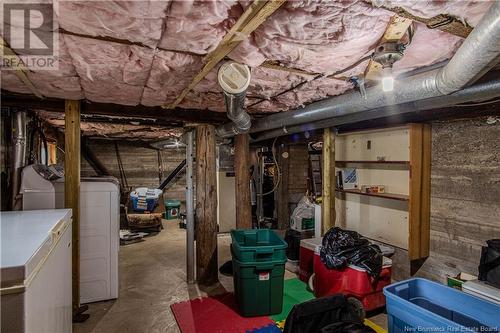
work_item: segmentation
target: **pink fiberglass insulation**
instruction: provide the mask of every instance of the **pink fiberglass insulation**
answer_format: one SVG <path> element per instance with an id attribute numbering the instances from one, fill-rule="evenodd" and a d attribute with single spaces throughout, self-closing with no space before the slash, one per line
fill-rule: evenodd
<path id="1" fill-rule="evenodd" d="M 201 57 L 187 54 L 167 51 L 157 51 L 154 56 L 151 72 L 146 84 L 142 98 L 141 104 L 146 105 L 162 105 L 172 103 L 182 91 L 190 82 L 193 76 L 201 69 L 203 65 Z"/>
<path id="2" fill-rule="evenodd" d="M 154 140 L 163 139 L 171 137 L 179 137 L 182 133 L 182 129 L 162 128 L 162 127 L 147 125 L 119 124 L 112 124 L 113 118 L 110 118 L 110 123 L 82 121 L 81 124 L 81 129 L 84 136 L 96 136 L 112 138 L 141 139 L 139 140 Z M 36 110 L 36 114 L 50 125 L 56 128 L 64 129 L 64 114 L 40 110 Z"/>
<path id="3" fill-rule="evenodd" d="M 446 60 L 452 57 L 456 50 L 462 43 L 463 39 L 459 37 L 437 30 L 428 29 L 425 25 L 419 23 L 415 23 L 415 33 L 412 43 L 406 48 L 404 57 L 399 61 L 394 64 L 394 72 L 406 72 L 410 70 L 430 65 L 434 63 Z"/>
<path id="4" fill-rule="evenodd" d="M 95 36 L 111 37 L 141 43 L 150 47 L 156 47 L 162 33 L 164 18 L 171 1 L 82 1 L 58 0 L 58 9 L 57 13 L 61 28 L 71 32 Z"/>
<path id="5" fill-rule="evenodd" d="M 31 92 L 27 85 L 24 84 L 15 73 L 14 71 L 6 70 L 2 70 L 0 73 L 0 87 L 3 89 L 7 89 L 10 91 L 17 93 L 21 93 L 30 94 Z"/>
<path id="6" fill-rule="evenodd" d="M 44 96 L 66 98 L 85 98 L 91 101 L 133 105 L 162 105 L 172 103 L 204 65 L 202 56 L 213 50 L 242 13 L 250 5 L 251 0 L 204 1 L 200 0 L 126 1 L 81 1 L 55 0 L 57 19 L 63 29 L 74 33 L 122 39 L 146 45 L 129 45 L 61 34 L 60 69 L 51 72 L 33 71 L 27 75 Z M 336 1 L 324 0 L 290 0 L 229 54 L 230 58 L 252 66 L 252 81 L 247 94 L 247 106 L 263 99 L 261 103 L 249 108 L 250 112 L 276 112 L 294 108 L 326 97 L 340 94 L 352 88 L 351 83 L 327 78 L 313 80 L 291 91 L 274 98 L 278 94 L 312 77 L 297 75 L 278 70 L 259 67 L 265 60 L 278 61 L 286 66 L 326 74 L 334 73 L 351 65 L 372 52 L 382 36 L 393 13 L 378 6 L 399 6 L 418 16 L 431 17 L 440 14 L 452 14 L 475 26 L 491 4 L 487 1 L 349 0 Z M 398 73 L 425 66 L 450 58 L 461 43 L 462 39 L 438 30 L 432 30 L 421 24 L 417 24 L 414 39 L 405 52 L 405 57 L 394 65 L 394 71 Z M 225 111 L 224 100 L 216 79 L 217 67 L 186 96 L 179 107 Z M 29 92 L 16 77 L 9 73 L 2 78 L 2 88 L 18 92 Z M 363 74 L 368 62 L 364 61 L 355 68 L 345 72 L 341 76 Z"/>
<path id="7" fill-rule="evenodd" d="M 431 1 L 413 0 L 372 0 L 373 6 L 383 6 L 388 8 L 401 7 L 414 15 L 425 18 L 430 18 L 440 14 L 448 14 L 468 22 L 471 26 L 476 26 L 484 14 L 493 2 L 485 0 L 476 0 L 472 1 L 468 0 L 457 0 L 451 1 L 435 0 Z"/>
<path id="8" fill-rule="evenodd" d="M 290 1 L 259 28 L 254 35 L 255 43 L 265 58 L 278 61 L 290 66 L 314 72 L 332 73 L 346 67 L 371 52 L 383 34 L 391 15 L 388 11 L 373 7 L 361 1 Z M 244 57 L 240 59 L 246 62 L 251 60 Z M 239 53 L 245 55 L 244 50 Z"/>
<path id="9" fill-rule="evenodd" d="M 214 1 L 210 0 L 177 0 L 172 3 L 168 12 L 166 22 L 166 27 L 158 47 L 169 50 L 178 50 L 196 53 L 197 54 L 205 54 L 214 49 L 237 19 L 241 15 L 242 10 L 235 0 Z"/>
<path id="10" fill-rule="evenodd" d="M 107 103 L 116 103 L 116 101 L 126 105 L 136 105 L 140 103 L 143 89 L 146 83 L 152 64 L 154 50 L 133 45 L 127 45 L 65 35 L 64 38 L 72 55 L 75 67 L 80 77 L 85 96 L 92 101 Z"/>

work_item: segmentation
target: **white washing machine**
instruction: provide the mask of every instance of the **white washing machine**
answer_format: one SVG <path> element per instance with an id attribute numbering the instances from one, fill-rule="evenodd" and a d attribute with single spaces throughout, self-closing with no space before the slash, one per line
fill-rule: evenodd
<path id="1" fill-rule="evenodd" d="M 86 303 L 118 298 L 118 262 L 119 240 L 119 205 L 120 193 L 118 180 L 113 177 L 81 177 L 80 198 L 80 303 Z M 29 165 L 22 170 L 21 192 L 23 196 L 23 210 L 36 210 L 43 209 L 64 208 L 64 180 L 62 172 L 54 166 L 36 165 Z"/>

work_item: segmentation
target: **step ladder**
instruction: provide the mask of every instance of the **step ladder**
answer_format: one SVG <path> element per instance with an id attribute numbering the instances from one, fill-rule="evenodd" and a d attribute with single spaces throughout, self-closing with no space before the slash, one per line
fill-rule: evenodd
<path id="1" fill-rule="evenodd" d="M 319 150 L 309 150 L 309 161 L 310 189 L 311 193 L 316 197 L 320 197 L 322 194 L 322 152 Z"/>

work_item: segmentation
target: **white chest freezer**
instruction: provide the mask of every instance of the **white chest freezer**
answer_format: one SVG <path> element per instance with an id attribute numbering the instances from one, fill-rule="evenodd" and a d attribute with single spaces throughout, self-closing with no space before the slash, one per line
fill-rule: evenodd
<path id="1" fill-rule="evenodd" d="M 119 240 L 119 202 L 120 194 L 118 181 L 113 177 L 81 177 L 80 190 L 80 303 L 86 303 L 118 298 L 118 262 Z M 64 208 L 64 178 L 54 170 L 42 165 L 29 165 L 22 170 L 21 192 L 23 196 L 23 210 L 31 210 L 57 208 Z"/>
<path id="2" fill-rule="evenodd" d="M 27 211 L 15 212 L 0 212 L 1 252 L 1 332 L 10 332 L 65 333 L 72 332 L 72 277 L 71 262 L 72 258 L 71 235 L 71 210 L 67 209 L 54 210 Z"/>

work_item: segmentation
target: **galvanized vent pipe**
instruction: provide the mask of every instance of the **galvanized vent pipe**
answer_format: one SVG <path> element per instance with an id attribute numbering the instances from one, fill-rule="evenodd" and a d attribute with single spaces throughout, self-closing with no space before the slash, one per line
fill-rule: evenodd
<path id="1" fill-rule="evenodd" d="M 26 111 L 18 111 L 14 113 L 12 121 L 13 156 L 12 177 L 12 192 L 11 210 L 21 210 L 21 201 L 19 197 L 19 193 L 21 181 L 21 173 L 26 161 L 26 144 L 27 140 L 26 117 Z"/>
<path id="2" fill-rule="evenodd" d="M 387 106 L 373 109 L 362 112 L 351 113 L 340 116 L 309 123 L 298 125 L 294 125 L 251 134 L 252 142 L 257 142 L 266 140 L 281 136 L 338 126 L 397 115 L 401 115 L 412 112 L 417 110 L 421 111 L 444 107 L 454 104 L 483 101 L 500 97 L 500 78 L 496 78 L 484 82 L 478 83 L 451 94 L 397 105 L 398 106 Z"/>
<path id="3" fill-rule="evenodd" d="M 404 82 L 399 82 L 392 93 L 383 92 L 380 85 L 366 90 L 366 98 L 362 98 L 356 91 L 313 103 L 302 109 L 280 113 L 259 119 L 254 124 L 250 130 L 251 133 L 259 132 L 296 125 L 309 123 L 349 114 L 427 99 L 449 94 L 459 90 L 474 82 L 498 63 L 500 51 L 500 1 L 495 1 L 481 21 L 469 35 L 447 65 L 440 69 L 405 78 Z M 229 123 L 217 128 L 218 133 L 222 133 L 224 137 L 232 136 Z M 456 104 L 451 100 L 449 105 Z"/>
<path id="4" fill-rule="evenodd" d="M 228 118 L 233 122 L 223 128 L 219 127 L 216 132 L 219 137 L 228 137 L 248 132 L 251 126 L 251 119 L 249 115 L 244 109 L 244 104 L 246 95 L 246 91 L 250 83 L 250 70 L 248 66 L 234 62 L 225 62 L 220 68 L 218 72 L 218 80 L 219 84 L 223 90 L 227 113 Z"/>

